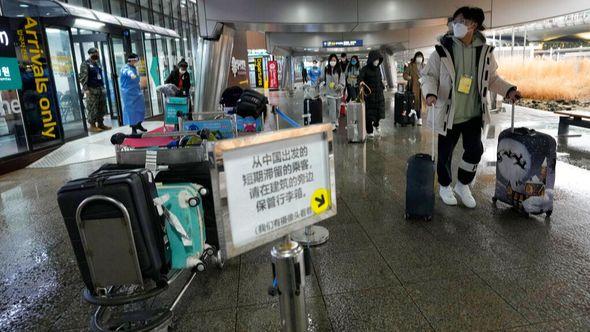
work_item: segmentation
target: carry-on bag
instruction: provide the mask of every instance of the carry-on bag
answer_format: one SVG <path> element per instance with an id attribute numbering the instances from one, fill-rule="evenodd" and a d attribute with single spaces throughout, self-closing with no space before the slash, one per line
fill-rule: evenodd
<path id="1" fill-rule="evenodd" d="M 237 103 L 244 91 L 240 86 L 233 86 L 225 89 L 222 95 L 220 100 L 220 104 L 226 107 L 236 107 Z"/>
<path id="2" fill-rule="evenodd" d="M 394 125 L 399 125 L 403 127 L 409 124 L 415 125 L 415 122 L 410 115 L 412 109 L 413 99 L 413 94 L 410 90 L 402 93 L 396 92 L 394 96 Z"/>
<path id="3" fill-rule="evenodd" d="M 260 93 L 254 90 L 246 89 L 242 94 L 238 100 L 236 107 L 236 114 L 243 117 L 252 117 L 257 118 L 266 110 L 266 106 L 268 103 L 267 97 Z"/>
<path id="4" fill-rule="evenodd" d="M 323 104 L 321 98 L 305 98 L 304 101 L 303 119 L 304 125 L 318 124 L 323 122 L 323 113 L 322 115 L 323 108 Z"/>
<path id="5" fill-rule="evenodd" d="M 204 213 L 202 203 L 202 198 L 207 192 L 205 188 L 197 184 L 191 183 L 173 183 L 167 184 L 157 183 L 157 189 L 161 206 L 165 208 L 164 213 L 166 217 L 166 229 L 170 247 L 171 267 L 174 269 L 197 268 L 197 270 L 204 271 L 205 267 L 201 259 L 205 250 L 210 247 L 205 244 L 206 238 L 204 220 Z"/>
<path id="6" fill-rule="evenodd" d="M 435 168 L 435 143 L 436 137 L 433 123 L 432 128 L 432 155 L 421 153 L 415 154 L 408 159 L 407 166 L 406 198 L 405 209 L 405 217 L 407 220 L 420 218 L 426 220 L 431 220 L 434 212 L 435 198 L 434 190 Z"/>
<path id="7" fill-rule="evenodd" d="M 545 214 L 549 217 L 553 210 L 553 205 L 556 159 L 556 140 L 551 136 L 525 127 L 514 128 L 514 102 L 512 105 L 511 128 L 501 131 L 498 141 L 496 171 L 496 181 L 495 194 L 493 198 L 494 204 L 497 200 L 511 205 L 523 213 L 532 214 Z"/>
<path id="8" fill-rule="evenodd" d="M 365 94 L 365 89 L 368 89 L 368 94 L 372 93 L 371 92 L 367 85 L 361 82 L 359 94 L 357 100 L 352 101 L 348 103 L 347 128 L 347 137 L 349 142 L 354 143 L 362 143 L 366 141 L 366 113 L 364 100 Z"/>
<path id="9" fill-rule="evenodd" d="M 160 284 L 166 282 L 166 274 L 169 269 L 166 257 L 167 241 L 165 237 L 163 217 L 159 213 L 154 200 L 158 195 L 152 173 L 144 169 L 120 171 L 101 171 L 93 174 L 89 177 L 67 182 L 58 192 L 58 202 L 74 251 L 83 280 L 90 292 L 96 295 L 102 294 L 110 286 L 133 284 L 142 284 L 143 278 L 149 278 Z"/>

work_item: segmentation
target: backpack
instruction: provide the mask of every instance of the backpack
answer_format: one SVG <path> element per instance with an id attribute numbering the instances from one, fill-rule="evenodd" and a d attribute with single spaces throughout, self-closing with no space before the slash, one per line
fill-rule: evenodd
<path id="1" fill-rule="evenodd" d="M 244 91 L 240 86 L 233 86 L 225 89 L 222 95 L 220 100 L 220 104 L 226 107 L 236 107 L 237 103 Z"/>
<path id="2" fill-rule="evenodd" d="M 268 103 L 267 97 L 260 93 L 254 90 L 246 89 L 239 98 L 237 102 L 236 109 L 236 114 L 242 117 L 252 117 L 257 118 L 266 110 L 266 106 Z"/>

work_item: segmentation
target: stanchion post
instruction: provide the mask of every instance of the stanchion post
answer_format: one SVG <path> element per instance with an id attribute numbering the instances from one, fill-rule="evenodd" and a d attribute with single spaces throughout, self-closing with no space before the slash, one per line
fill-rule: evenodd
<path id="1" fill-rule="evenodd" d="M 290 238 L 287 234 L 282 242 L 274 246 L 271 251 L 273 274 L 273 283 L 271 295 L 279 295 L 281 326 L 283 332 L 302 332 L 307 330 L 307 323 L 305 303 L 305 268 L 303 250 L 302 246 L 298 243 L 290 240 Z"/>

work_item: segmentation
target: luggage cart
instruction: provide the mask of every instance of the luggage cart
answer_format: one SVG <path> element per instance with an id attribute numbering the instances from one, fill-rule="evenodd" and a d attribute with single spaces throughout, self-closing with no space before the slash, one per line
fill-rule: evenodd
<path id="1" fill-rule="evenodd" d="M 105 219 L 105 222 L 116 224 L 123 230 L 115 241 L 120 245 L 129 249 L 122 259 L 128 261 L 125 267 L 116 269 L 113 273 L 129 275 L 129 280 L 136 280 L 128 285 L 103 287 L 98 289 L 95 295 L 87 287 L 83 293 L 83 298 L 89 303 L 98 306 L 90 321 L 91 329 L 95 331 L 150 331 L 154 330 L 165 331 L 171 324 L 174 310 L 193 281 L 197 273 L 203 271 L 204 265 L 198 265 L 192 268 L 190 276 L 169 307 L 153 309 L 146 302 L 169 289 L 170 285 L 177 280 L 183 270 L 174 270 L 169 273 L 166 282 L 157 283 L 142 279 L 139 260 L 135 247 L 129 212 L 121 202 L 107 196 L 97 195 L 87 198 L 80 203 L 76 211 L 76 222 L 79 229 L 88 227 L 82 216 L 85 210 L 91 203 L 100 201 L 108 203 L 121 213 L 121 218 Z M 102 242 L 92 237 L 83 237 L 81 238 L 91 273 L 97 269 L 105 268 L 108 261 L 95 254 Z M 203 253 L 199 259 L 206 264 L 215 260 L 215 248 L 209 247 Z M 126 312 L 125 307 L 133 306 L 137 307 L 142 304 L 147 308 Z M 121 312 L 116 312 L 114 308 L 123 308 Z M 88 230 L 79 234 L 92 234 Z"/>

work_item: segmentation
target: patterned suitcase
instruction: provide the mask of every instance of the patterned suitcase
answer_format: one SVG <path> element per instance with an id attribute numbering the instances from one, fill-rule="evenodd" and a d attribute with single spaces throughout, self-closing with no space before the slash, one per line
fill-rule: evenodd
<path id="1" fill-rule="evenodd" d="M 514 128 L 514 105 L 512 105 L 512 126 L 500 133 L 498 142 L 496 172 L 496 183 L 495 194 L 493 198 L 494 203 L 498 200 L 511 205 L 523 213 L 532 214 L 540 214 L 545 213 L 549 217 L 553 210 L 553 205 L 556 159 L 556 140 L 551 136 L 526 128 Z"/>
<path id="2" fill-rule="evenodd" d="M 158 183 L 157 187 L 159 198 L 159 204 L 166 209 L 163 210 L 167 218 L 166 227 L 169 242 L 171 265 L 173 269 L 182 269 L 195 267 L 200 271 L 204 270 L 205 266 L 201 260 L 203 253 L 211 247 L 205 243 L 206 239 L 202 195 L 206 194 L 206 190 L 202 186 L 191 183 L 168 183 L 166 184 Z"/>

